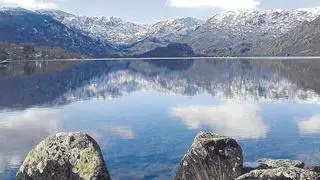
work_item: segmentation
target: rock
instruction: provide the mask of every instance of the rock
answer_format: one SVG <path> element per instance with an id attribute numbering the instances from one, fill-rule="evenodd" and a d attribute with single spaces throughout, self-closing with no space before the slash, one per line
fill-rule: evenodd
<path id="1" fill-rule="evenodd" d="M 15 179 L 19 180 L 69 180 L 109 180 L 110 178 L 99 146 L 93 138 L 86 134 L 76 132 L 78 133 L 59 133 L 47 138 L 38 144 L 27 156 L 20 168 Z"/>
<path id="2" fill-rule="evenodd" d="M 280 167 L 278 168 L 272 169 L 268 169 L 254 170 L 235 179 L 238 180 L 319 180 L 319 174 L 315 172 L 295 167 Z"/>
<path id="3" fill-rule="evenodd" d="M 257 162 L 245 162 L 243 165 L 242 174 L 248 173 L 249 172 L 253 170 L 261 169 L 265 169 L 265 165 L 263 165 Z"/>
<path id="4" fill-rule="evenodd" d="M 270 168 L 287 167 L 294 167 L 303 168 L 305 164 L 303 162 L 296 160 L 280 159 L 276 159 L 278 160 L 264 158 L 257 161 L 259 163 L 266 168 Z"/>
<path id="5" fill-rule="evenodd" d="M 175 177 L 176 180 L 207 180 L 211 179 L 216 180 L 233 180 L 237 177 L 241 175 L 242 168 L 243 162 L 243 156 L 241 148 L 235 140 L 227 137 L 222 136 L 212 133 L 201 132 L 195 137 L 194 141 L 186 154 L 181 161 Z"/>
<path id="6" fill-rule="evenodd" d="M 320 166 L 308 166 L 310 167 L 305 167 L 304 169 L 312 171 L 320 174 Z"/>

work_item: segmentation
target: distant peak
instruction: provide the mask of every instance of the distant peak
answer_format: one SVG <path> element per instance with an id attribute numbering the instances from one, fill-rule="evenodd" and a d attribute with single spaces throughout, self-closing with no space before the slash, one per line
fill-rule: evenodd
<path id="1" fill-rule="evenodd" d="M 24 8 L 18 7 L 0 7 L 0 11 L 24 11 L 31 12 L 31 10 L 28 10 Z"/>
<path id="2" fill-rule="evenodd" d="M 208 22 L 222 21 L 226 21 L 226 17 L 228 19 L 233 18 L 231 19 L 236 19 L 239 21 L 242 19 L 252 19 L 256 17 L 260 17 L 264 16 L 269 17 L 273 17 L 273 18 L 278 16 L 281 17 L 281 16 L 292 17 L 302 18 L 301 15 L 304 14 L 309 15 L 305 17 L 309 17 L 312 19 L 311 17 L 315 16 L 320 15 L 320 8 L 297 8 L 293 9 L 274 9 L 254 10 L 241 10 L 227 11 L 215 14 L 212 18 L 208 19 Z"/>
<path id="3" fill-rule="evenodd" d="M 124 20 L 120 18 L 115 16 L 113 16 L 109 17 L 110 22 L 111 21 L 118 22 L 124 22 Z"/>

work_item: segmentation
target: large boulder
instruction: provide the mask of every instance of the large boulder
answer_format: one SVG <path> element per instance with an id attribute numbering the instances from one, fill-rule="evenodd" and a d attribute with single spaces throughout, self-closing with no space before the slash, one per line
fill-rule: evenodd
<path id="1" fill-rule="evenodd" d="M 261 164 L 261 165 L 266 168 L 270 168 L 287 167 L 294 167 L 303 168 L 305 164 L 303 162 L 296 160 L 280 159 L 269 159 L 265 158 L 263 159 L 259 159 L 257 162 Z"/>
<path id="2" fill-rule="evenodd" d="M 281 167 L 277 168 L 271 169 L 266 169 L 254 170 L 239 177 L 235 180 L 318 180 L 319 174 L 315 172 L 308 170 L 300 168 L 294 167 Z"/>
<path id="3" fill-rule="evenodd" d="M 77 132 L 75 133 L 59 133 L 47 138 L 38 144 L 27 156 L 20 168 L 15 179 L 19 180 L 80 180 L 109 180 L 110 178 L 99 146 L 93 138 L 86 134 Z"/>
<path id="4" fill-rule="evenodd" d="M 180 166 L 177 171 L 175 179 L 178 180 L 233 180 L 237 177 L 241 175 L 242 168 L 243 164 L 243 158 L 242 149 L 234 139 L 222 136 L 213 133 L 201 132 L 195 137 L 194 141 L 186 154 L 180 162 Z"/>

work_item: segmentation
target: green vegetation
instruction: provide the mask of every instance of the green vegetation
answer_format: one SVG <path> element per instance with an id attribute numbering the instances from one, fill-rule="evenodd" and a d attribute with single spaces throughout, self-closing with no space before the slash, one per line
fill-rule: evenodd
<path id="1" fill-rule="evenodd" d="M 2 42 L 0 42 L 0 60 L 37 60 L 58 59 L 71 59 L 78 58 L 80 59 L 85 57 L 83 56 L 77 55 L 71 52 L 58 48 L 49 47 L 41 46 L 37 46 L 30 44 L 17 44 Z"/>

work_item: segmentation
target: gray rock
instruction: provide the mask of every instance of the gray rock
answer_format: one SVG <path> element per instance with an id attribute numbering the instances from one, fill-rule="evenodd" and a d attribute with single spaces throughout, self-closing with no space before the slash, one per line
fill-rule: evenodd
<path id="1" fill-rule="evenodd" d="M 79 180 L 77 179 L 86 180 L 109 180 L 110 178 L 99 146 L 93 138 L 86 134 L 76 132 L 78 133 L 59 133 L 47 138 L 38 144 L 27 156 L 23 164 L 22 164 L 16 177 L 17 180 Z"/>
<path id="2" fill-rule="evenodd" d="M 237 178 L 236 180 L 318 180 L 319 178 L 319 174 L 315 172 L 295 167 L 280 167 L 278 168 L 272 169 L 268 169 L 254 170 Z"/>
<path id="3" fill-rule="evenodd" d="M 312 171 L 320 174 L 320 166 L 308 166 L 310 167 L 305 167 L 304 169 Z"/>
<path id="4" fill-rule="evenodd" d="M 261 164 L 257 162 L 245 162 L 243 165 L 242 174 L 248 173 L 249 172 L 253 170 L 261 169 L 265 169 L 266 167 L 266 166 Z"/>
<path id="5" fill-rule="evenodd" d="M 294 167 L 303 168 L 305 164 L 303 162 L 296 160 L 280 159 L 269 159 L 265 158 L 263 159 L 259 159 L 257 162 L 261 164 L 261 165 L 266 168 L 270 168 L 287 167 Z"/>
<path id="6" fill-rule="evenodd" d="M 235 140 L 227 137 L 217 135 L 213 133 L 200 132 L 196 137 L 194 141 L 186 154 L 180 162 L 180 166 L 177 171 L 175 179 L 179 180 L 232 180 L 241 175 L 243 160 L 242 149 Z"/>

